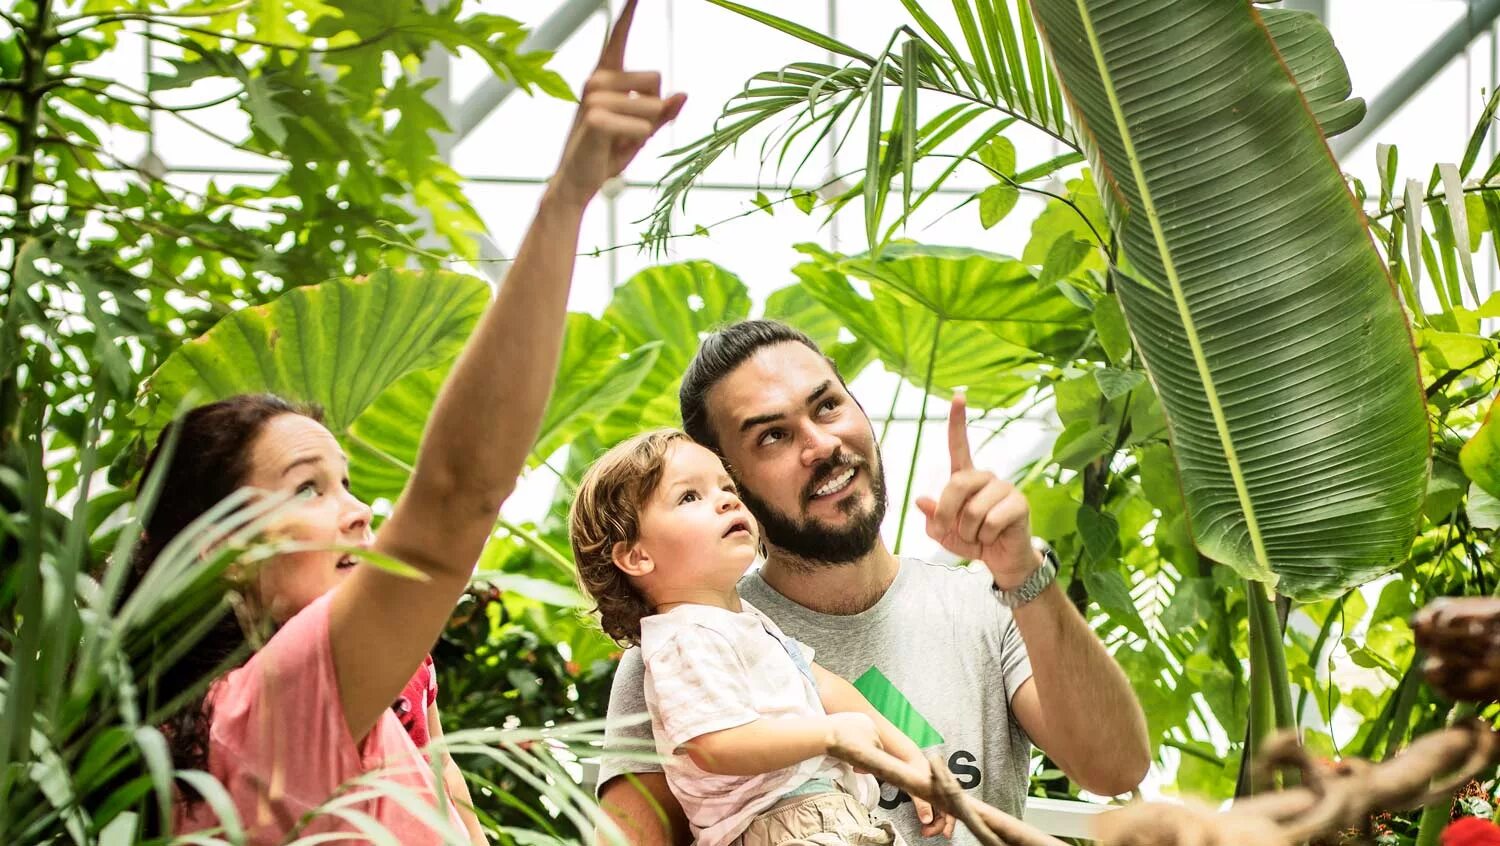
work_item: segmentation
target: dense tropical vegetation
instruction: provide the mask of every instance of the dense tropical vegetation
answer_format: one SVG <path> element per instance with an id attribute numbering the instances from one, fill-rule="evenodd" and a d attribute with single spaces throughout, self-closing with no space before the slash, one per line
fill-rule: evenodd
<path id="1" fill-rule="evenodd" d="M 1296 726 L 1318 754 L 1383 756 L 1455 715 L 1422 681 L 1408 618 L 1434 596 L 1496 593 L 1500 425 L 1493 422 L 1500 298 L 1482 299 L 1475 278 L 1500 245 L 1500 161 L 1480 161 L 1498 97 L 1452 164 L 1402 165 L 1395 148 L 1381 148 L 1378 186 L 1341 176 L 1325 143 L 1364 114 L 1331 38 L 1310 14 L 1199 0 L 1148 13 L 1149 0 L 954 2 L 959 28 L 946 31 L 917 0 L 902 0 L 912 20 L 882 45 L 849 45 L 728 0 L 708 0 L 805 41 L 812 59 L 761 73 L 726 107 L 714 133 L 675 152 L 648 238 L 680 232 L 693 185 L 716 158 L 760 149 L 767 163 L 804 161 L 820 145 L 863 142 L 864 167 L 823 185 L 783 172 L 784 196 L 756 201 L 785 215 L 862 211 L 868 250 L 850 256 L 803 244 L 793 283 L 756 303 L 734 271 L 703 261 L 659 264 L 619 285 L 602 315 L 574 314 L 533 466 L 560 480 L 549 513 L 533 524 L 502 521 L 436 653 L 445 721 L 477 791 L 478 810 L 506 843 L 572 841 L 591 824 L 578 758 L 604 708 L 616 648 L 579 615 L 563 521 L 570 489 L 591 455 L 643 427 L 676 423 L 675 383 L 706 328 L 759 313 L 796 323 L 835 354 L 846 377 L 879 366 L 926 399 L 962 390 L 997 438 L 1021 416 L 1049 408 L 1061 429 L 1048 453 L 1023 471 L 1035 531 L 1060 551 L 1068 594 L 1114 649 L 1144 703 L 1162 772 L 1175 790 L 1220 798 L 1257 788 L 1241 754 L 1275 726 Z M 254 510 L 203 531 L 224 553 L 204 562 L 185 540 L 140 599 L 118 605 L 122 568 L 152 483 L 137 478 L 146 445 L 184 403 L 262 388 L 320 402 L 351 457 L 355 492 L 378 507 L 400 493 L 437 386 L 489 294 L 484 282 L 443 270 L 441 256 L 473 257 L 482 224 L 435 141 L 446 129 L 416 68 L 425 50 L 471 50 L 501 76 L 545 95 L 571 96 L 541 54 L 521 52 L 521 23 L 451 5 L 273 2 L 220 7 L 33 0 L 6 11 L 0 58 L 6 179 L 0 281 L 0 632 L 0 841 L 131 843 L 164 807 L 172 777 L 156 725 L 173 704 L 151 698 L 153 674 L 221 601 L 214 576 L 238 549 L 257 555 Z M 276 173 L 264 186 L 188 191 L 163 178 L 151 159 L 119 161 L 110 139 L 225 107 L 244 112 L 245 135 L 225 140 Z M 909 241 L 907 224 L 961 168 L 991 181 L 964 208 L 989 229 L 1014 212 L 1022 191 L 1047 197 L 1020 253 Z M 159 65 L 144 92 L 123 87 L 104 71 L 127 29 L 151 39 Z M 1382 837 L 1435 840 L 1433 819 L 1386 819 Z M 1220 40 L 1180 66 L 1159 61 L 1192 30 Z M 1021 134 L 1053 138 L 1064 152 L 1037 163 L 1017 161 Z M 1452 810 L 1490 816 L 1494 784 L 1470 787 Z M 1032 785 L 1042 795 L 1078 793 L 1043 759 Z M 203 776 L 177 774 L 211 796 Z"/>

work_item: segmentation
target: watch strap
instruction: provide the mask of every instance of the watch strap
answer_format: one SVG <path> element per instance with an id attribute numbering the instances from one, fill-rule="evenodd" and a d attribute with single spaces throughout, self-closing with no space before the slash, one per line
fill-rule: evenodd
<path id="1" fill-rule="evenodd" d="M 992 584 L 997 600 L 1004 606 L 1012 609 L 1020 607 L 1032 601 L 1054 582 L 1058 569 L 1058 559 L 1049 546 L 1038 544 L 1038 551 L 1042 558 L 1042 564 L 1028 576 L 1022 584 L 1012 590 L 1006 590 Z"/>

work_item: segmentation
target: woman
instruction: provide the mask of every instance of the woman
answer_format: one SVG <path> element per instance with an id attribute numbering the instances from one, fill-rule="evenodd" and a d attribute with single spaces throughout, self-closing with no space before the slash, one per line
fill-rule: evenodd
<path id="1" fill-rule="evenodd" d="M 227 787 L 252 843 L 280 843 L 290 832 L 357 831 L 369 817 L 405 844 L 442 843 L 439 827 L 462 833 L 466 826 L 451 806 L 440 810 L 430 770 L 390 708 L 427 655 L 460 595 L 535 437 L 555 372 L 582 213 L 605 180 L 619 173 L 654 133 L 680 111 L 685 96 L 661 97 L 657 73 L 623 71 L 624 48 L 634 4 L 627 4 L 588 83 L 557 172 L 549 184 L 507 279 L 448 377 L 429 418 L 411 480 L 377 535 L 371 532 L 370 509 L 348 492 L 347 458 L 314 413 L 269 396 L 240 396 L 195 409 L 173 424 L 178 440 L 135 561 L 143 569 L 190 522 L 242 485 L 292 497 L 266 531 L 305 550 L 280 555 L 244 574 L 241 587 L 250 617 L 276 631 L 244 664 L 214 681 L 204 697 L 165 727 L 178 765 L 205 767 Z M 387 797 L 351 804 L 346 817 L 303 818 L 350 779 L 375 772 L 424 796 L 435 808 L 414 813 Z M 232 619 L 163 680 L 158 702 L 202 679 L 245 642 Z M 420 582 L 359 564 L 359 557 L 329 547 L 362 548 L 404 561 L 425 576 Z M 217 816 L 200 797 L 183 797 L 174 819 L 179 832 L 218 826 Z M 471 820 L 470 838 L 483 843 L 483 834 Z M 157 464 L 165 432 L 148 464 Z"/>

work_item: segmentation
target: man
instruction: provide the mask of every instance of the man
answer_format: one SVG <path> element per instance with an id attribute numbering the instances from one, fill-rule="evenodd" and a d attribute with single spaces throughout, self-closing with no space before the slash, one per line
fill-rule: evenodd
<path id="1" fill-rule="evenodd" d="M 1076 782 L 1090 791 L 1113 796 L 1134 789 L 1150 764 L 1144 716 L 1122 671 L 1053 580 L 1056 560 L 1032 543 L 1027 500 L 1014 486 L 971 465 L 962 398 L 955 399 L 949 423 L 952 476 L 937 499 L 918 498 L 928 533 L 952 553 L 984 564 L 984 569 L 948 567 L 891 555 L 878 534 L 887 504 L 882 463 L 872 425 L 832 364 L 804 334 L 774 321 L 742 321 L 706 338 L 684 376 L 680 396 L 685 431 L 695 440 L 720 454 L 738 486 L 742 500 L 760 522 L 767 550 L 764 565 L 740 581 L 741 596 L 775 620 L 787 634 L 814 648 L 817 662 L 854 683 L 873 705 L 929 753 L 936 750 L 964 789 L 1012 815 L 1021 815 L 1028 781 L 1030 742 L 1035 742 Z M 691 834 L 658 766 L 605 755 L 599 779 L 601 804 L 636 846 L 686 844 Z M 650 725 L 629 719 L 644 711 L 642 665 L 636 650 L 628 651 L 616 672 L 609 710 L 608 747 L 623 740 L 649 743 Z M 905 839 L 917 843 L 926 829 L 907 795 L 886 785 L 880 803 Z M 973 835 L 963 831 L 954 840 L 973 845 Z"/>

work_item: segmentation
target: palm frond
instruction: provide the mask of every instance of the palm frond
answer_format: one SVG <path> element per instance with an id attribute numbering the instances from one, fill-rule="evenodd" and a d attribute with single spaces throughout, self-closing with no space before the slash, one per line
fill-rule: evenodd
<path id="1" fill-rule="evenodd" d="M 845 175 L 825 174 L 814 188 L 828 197 L 830 215 L 854 198 L 864 199 L 867 235 L 873 249 L 878 245 L 885 202 L 898 176 L 902 181 L 902 214 L 884 237 L 888 238 L 947 179 L 962 160 L 971 160 L 982 143 L 957 150 L 959 158 L 916 198 L 912 172 L 917 161 L 938 154 L 960 129 L 988 112 L 994 112 L 988 137 L 1017 122 L 1030 125 L 1075 151 L 1079 149 L 1063 114 L 1061 92 L 1041 50 L 1035 27 L 1023 3 L 1014 14 L 1007 4 L 986 0 L 954 2 L 965 37 L 962 50 L 914 0 L 902 0 L 916 27 L 903 26 L 893 32 L 884 48 L 873 55 L 779 17 L 727 0 L 709 1 L 846 59 L 842 65 L 797 61 L 778 70 L 758 73 L 724 107 L 710 134 L 665 154 L 673 159 L 651 218 L 645 241 L 659 246 L 673 234 L 674 218 L 694 184 L 715 161 L 761 130 L 780 129 L 767 135 L 759 151 L 762 166 L 775 162 L 775 178 L 780 184 L 795 185 L 812 156 L 827 143 L 837 152 L 863 120 L 869 134 L 862 176 L 853 188 L 842 187 Z M 959 99 L 925 122 L 919 120 L 918 107 L 923 93 Z M 1081 157 L 1059 157 L 1024 172 L 1028 181 L 1045 177 Z M 885 110 L 885 89 L 897 89 L 896 107 Z M 798 163 L 785 175 L 781 167 L 792 158 Z"/>

